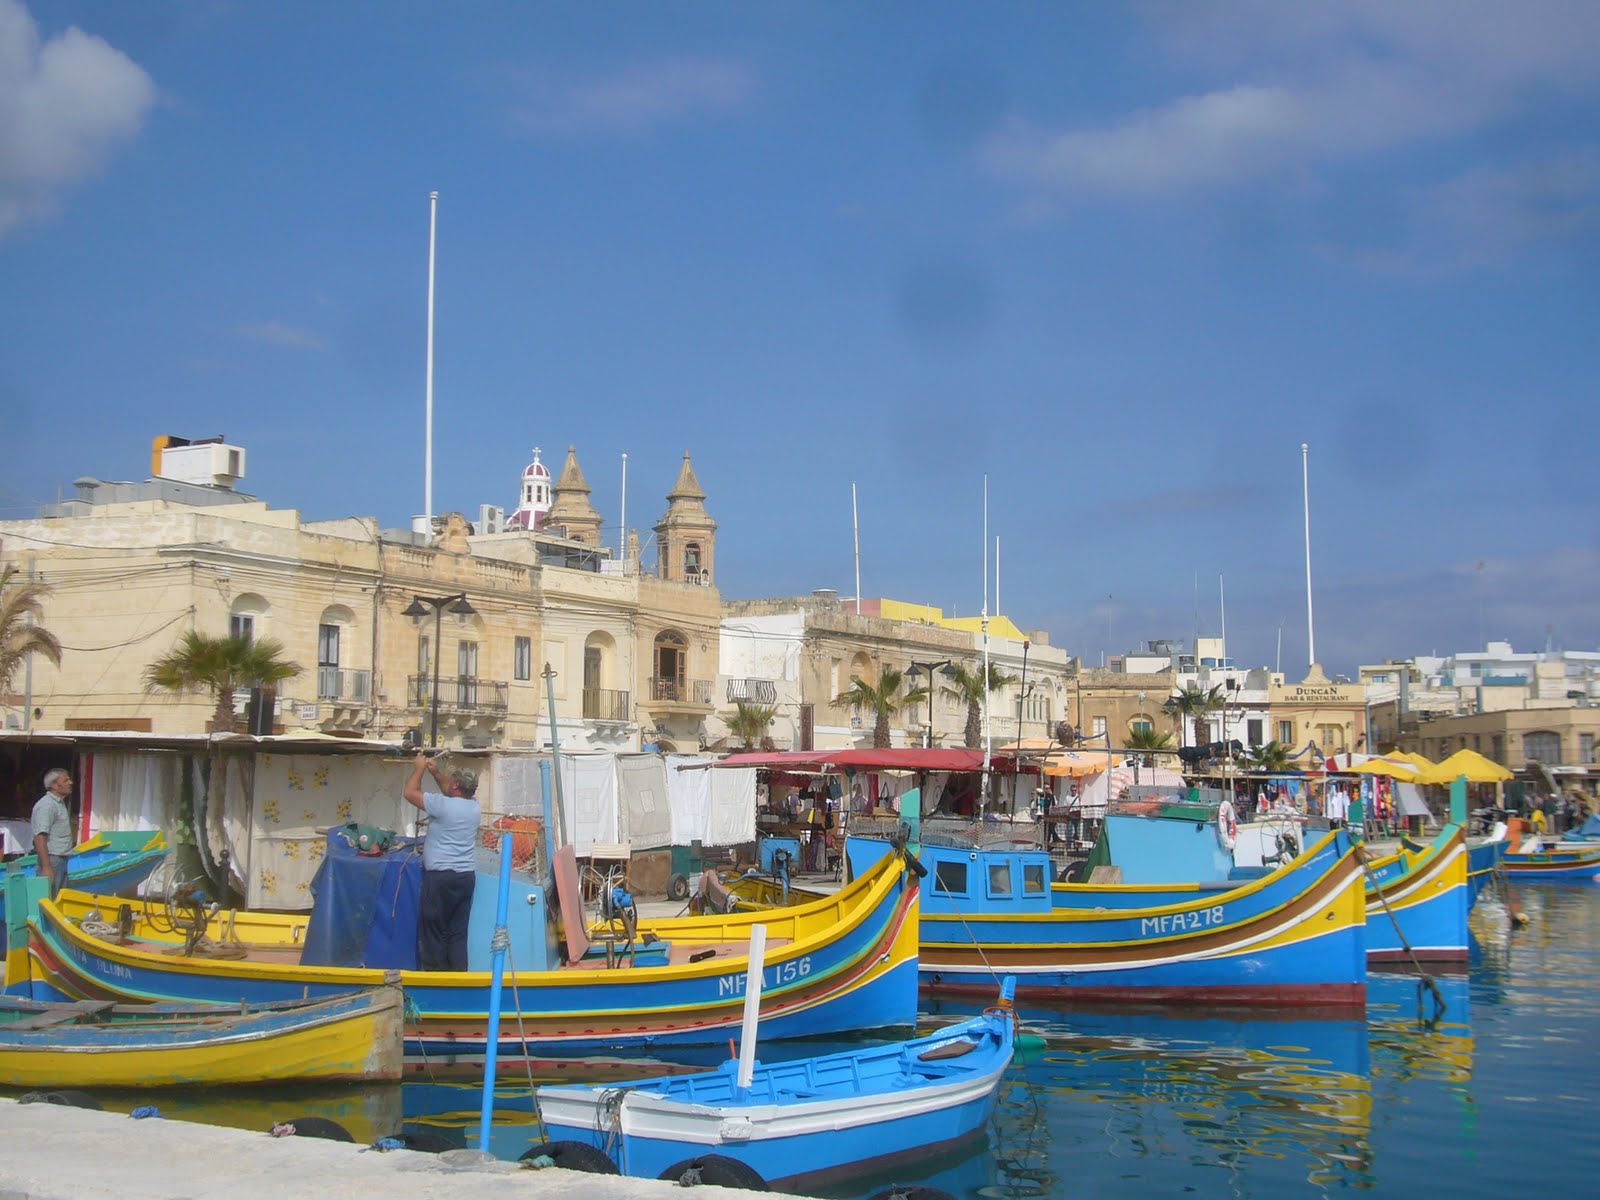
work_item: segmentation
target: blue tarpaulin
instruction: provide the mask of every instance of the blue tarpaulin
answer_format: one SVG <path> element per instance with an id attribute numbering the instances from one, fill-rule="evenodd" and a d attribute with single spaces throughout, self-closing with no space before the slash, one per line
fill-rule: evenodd
<path id="1" fill-rule="evenodd" d="M 328 834 L 326 855 L 312 883 L 313 906 L 301 959 L 302 964 L 408 970 L 417 968 L 417 920 L 423 870 L 420 839 L 398 839 L 391 850 L 376 856 L 361 856 L 337 828 Z"/>

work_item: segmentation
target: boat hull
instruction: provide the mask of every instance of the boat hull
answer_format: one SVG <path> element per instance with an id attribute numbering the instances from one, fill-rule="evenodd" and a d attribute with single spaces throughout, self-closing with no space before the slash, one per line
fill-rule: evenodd
<path id="1" fill-rule="evenodd" d="M 1475 905 L 1484 887 L 1493 877 L 1501 865 L 1506 849 L 1506 843 L 1502 840 L 1491 841 L 1478 839 L 1469 841 L 1468 883 L 1469 893 L 1468 897 L 1469 907 Z"/>
<path id="2" fill-rule="evenodd" d="M 168 850 L 160 833 L 143 832 L 100 835 L 74 849 L 69 858 L 65 885 L 103 895 L 132 896 L 166 858 Z M 5 870 L 0 872 L 0 925 L 5 919 L 7 886 L 6 875 L 15 872 L 25 878 L 38 876 L 36 856 L 28 855 L 8 863 Z"/>
<path id="3" fill-rule="evenodd" d="M 757 1171 L 770 1186 L 794 1189 L 971 1140 L 981 1134 L 993 1112 L 999 1083 L 1012 1055 L 1012 1016 L 996 1011 L 929 1037 L 899 1044 L 757 1069 L 749 1095 L 740 1097 L 732 1084 L 737 1063 L 704 1075 L 601 1088 L 545 1087 L 537 1092 L 541 1119 L 551 1140 L 577 1140 L 608 1152 L 625 1175 L 654 1179 L 684 1160 L 712 1153 L 734 1158 Z M 961 1059 L 923 1061 L 923 1048 L 961 1043 L 970 1037 L 979 1040 L 967 1065 Z"/>
<path id="4" fill-rule="evenodd" d="M 1408 849 L 1369 864 L 1366 897 L 1366 944 L 1369 963 L 1418 961 L 1465 962 L 1469 954 L 1469 852 L 1460 826 L 1447 826 L 1435 841 L 1420 851 Z"/>
<path id="5" fill-rule="evenodd" d="M 1334 1008 L 1360 1008 L 1365 993 L 1365 906 L 1355 846 L 1344 832 L 1329 833 L 1305 854 L 1266 877 L 1235 885 L 1051 885 L 1048 912 L 985 912 L 978 897 L 965 912 L 933 891 L 925 897 L 920 933 L 920 979 L 928 991 L 975 995 L 992 994 L 996 975 L 1015 975 L 1018 998 L 1244 1005 L 1314 1004 Z M 922 857 L 935 868 L 948 848 L 923 846 Z M 985 853 L 961 851 L 961 859 Z"/>
<path id="6" fill-rule="evenodd" d="M 319 1002 L 300 1003 L 243 1013 L 236 1010 L 126 1013 L 85 1024 L 63 1024 L 23 1031 L 0 1023 L 0 1083 L 13 1087 L 136 1088 L 304 1082 L 381 1082 L 401 1079 L 403 998 L 398 988 L 382 988 Z"/>
<path id="7" fill-rule="evenodd" d="M 28 932 L 33 978 L 70 997 L 252 1003 L 327 995 L 395 981 L 403 985 L 408 1000 L 407 1049 L 423 1068 L 467 1065 L 486 1056 L 491 984 L 489 972 L 403 972 L 191 957 L 92 936 L 73 923 L 68 914 L 86 915 L 95 899 L 66 893 L 58 903 L 42 902 Z M 768 952 L 761 1003 L 763 1036 L 785 1038 L 914 1025 L 916 1013 L 916 924 L 918 888 L 897 863 L 828 900 L 784 911 L 656 922 L 650 926 L 662 939 L 691 946 L 697 938 L 747 947 L 751 926 L 765 923 L 777 948 Z M 666 966 L 505 972 L 499 1053 L 577 1055 L 600 1051 L 725 1044 L 742 1022 L 746 958 L 722 949 L 704 961 Z M 291 919 L 250 913 L 251 936 L 266 938 L 284 921 L 277 949 L 286 959 L 295 955 Z"/>
<path id="8" fill-rule="evenodd" d="M 1600 846 L 1590 847 L 1561 847 L 1529 853 L 1506 851 L 1501 866 L 1503 877 L 1509 881 L 1526 880 L 1541 880 L 1587 882 L 1600 878 Z"/>

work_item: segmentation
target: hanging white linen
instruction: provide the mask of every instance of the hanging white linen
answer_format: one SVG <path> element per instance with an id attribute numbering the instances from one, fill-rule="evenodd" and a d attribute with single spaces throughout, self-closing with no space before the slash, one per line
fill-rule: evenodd
<path id="1" fill-rule="evenodd" d="M 246 868 L 246 893 L 248 906 L 287 909 L 310 908 L 310 883 L 325 853 L 325 830 L 352 821 L 407 834 L 414 833 L 416 812 L 401 796 L 413 760 L 361 754 L 338 755 L 262 753 L 256 759 L 253 780 L 253 828 Z"/>
<path id="2" fill-rule="evenodd" d="M 722 773 L 693 764 L 703 764 L 708 761 L 697 756 L 670 754 L 664 760 L 667 794 L 670 813 L 670 838 L 673 845 L 689 846 L 695 839 L 705 843 L 708 834 L 712 797 L 712 776 Z M 678 769 L 688 764 L 690 769 Z"/>
<path id="3" fill-rule="evenodd" d="M 89 820 L 90 834 L 139 830 L 163 831 L 172 840 L 179 786 L 181 757 L 168 753 L 132 752 L 97 752 L 92 755 L 93 794 Z"/>
<path id="4" fill-rule="evenodd" d="M 630 754 L 616 756 L 617 779 L 623 818 L 623 839 L 634 852 L 673 845 L 671 814 L 668 802 L 664 760 L 659 754 Z"/>
<path id="5" fill-rule="evenodd" d="M 538 759 L 532 756 L 513 757 L 496 755 L 486 776 L 492 783 L 492 792 L 486 792 L 480 785 L 480 795 L 483 811 L 512 816 L 542 816 L 542 785 Z"/>
<path id="6" fill-rule="evenodd" d="M 566 834 L 577 855 L 584 858 L 591 854 L 596 843 L 615 844 L 622 841 L 616 782 L 615 757 L 610 754 L 562 755 L 559 759 L 562 776 L 563 810 Z"/>
<path id="7" fill-rule="evenodd" d="M 756 772 L 754 768 L 709 769 L 703 773 L 712 776 L 711 802 L 706 834 L 702 843 L 711 846 L 729 846 L 756 841 L 755 806 Z"/>

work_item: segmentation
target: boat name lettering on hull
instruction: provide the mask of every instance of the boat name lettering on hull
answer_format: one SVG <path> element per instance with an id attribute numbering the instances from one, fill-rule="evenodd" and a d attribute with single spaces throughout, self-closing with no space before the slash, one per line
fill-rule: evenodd
<path id="1" fill-rule="evenodd" d="M 812 969 L 811 957 L 807 955 L 797 959 L 775 964 L 763 972 L 763 990 L 774 988 L 808 977 Z M 744 995 L 747 975 L 741 973 L 736 975 L 721 976 L 718 981 L 718 996 Z"/>
<path id="2" fill-rule="evenodd" d="M 84 966 L 104 977 L 131 981 L 133 977 L 132 970 L 120 964 L 107 962 L 90 955 L 80 947 L 73 945 L 68 947 L 71 956 Z"/>
<path id="3" fill-rule="evenodd" d="M 1224 923 L 1224 906 L 1215 906 L 1208 909 L 1166 914 L 1141 919 L 1140 936 L 1160 936 L 1211 927 Z"/>

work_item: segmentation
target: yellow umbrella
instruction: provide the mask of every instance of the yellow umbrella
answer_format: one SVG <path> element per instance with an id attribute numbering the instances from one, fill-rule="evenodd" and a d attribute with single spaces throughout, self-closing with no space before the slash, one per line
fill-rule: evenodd
<path id="1" fill-rule="evenodd" d="M 1390 756 L 1372 758 L 1360 764 L 1338 773 L 1343 774 L 1349 773 L 1387 776 L 1397 780 L 1411 782 L 1417 778 L 1418 768 L 1408 762 L 1399 762 L 1397 756 Z"/>
<path id="2" fill-rule="evenodd" d="M 1414 780 L 1421 784 L 1447 784 L 1464 775 L 1469 782 L 1479 783 L 1508 781 L 1513 778 L 1512 772 L 1500 765 L 1469 749 L 1461 749 L 1440 763 L 1420 770 Z"/>
<path id="3" fill-rule="evenodd" d="M 1106 769 L 1106 761 L 1104 757 L 1088 758 L 1072 752 L 1064 751 L 1050 756 L 1043 764 L 1042 773 L 1047 776 L 1056 777 L 1080 777 L 1098 773 Z"/>
<path id="4" fill-rule="evenodd" d="M 1435 765 L 1430 759 L 1419 753 L 1396 749 L 1386 753 L 1384 757 L 1396 760 L 1403 760 L 1411 763 L 1420 769 L 1430 768 Z"/>

